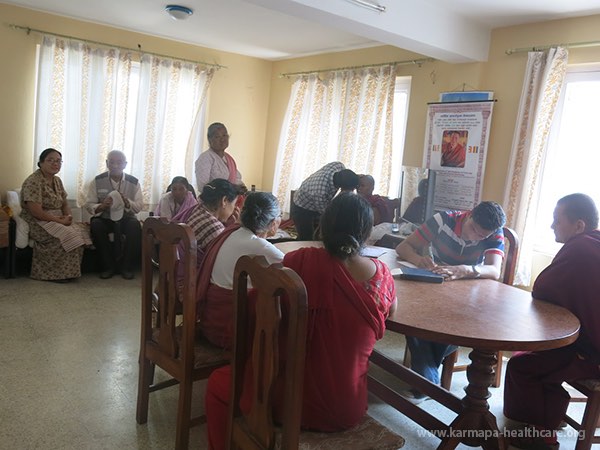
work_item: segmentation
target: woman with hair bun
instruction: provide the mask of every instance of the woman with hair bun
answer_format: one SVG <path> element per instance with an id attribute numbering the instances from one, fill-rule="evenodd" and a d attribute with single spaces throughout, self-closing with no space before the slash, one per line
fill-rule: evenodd
<path id="1" fill-rule="evenodd" d="M 376 341 L 382 338 L 385 330 L 385 321 L 389 314 L 396 306 L 396 293 L 393 279 L 387 266 L 379 260 L 361 256 L 360 252 L 373 227 L 373 213 L 370 204 L 362 197 L 353 193 L 343 193 L 334 198 L 321 217 L 320 230 L 324 248 L 303 248 L 285 255 L 283 264 L 297 272 L 303 280 L 307 289 L 309 317 L 304 383 L 302 424 L 304 428 L 330 432 L 348 429 L 357 425 L 367 410 L 367 378 L 368 360 Z"/>
<path id="2" fill-rule="evenodd" d="M 225 223 L 233 216 L 236 221 L 239 214 L 239 210 L 236 211 L 236 202 L 240 193 L 240 187 L 224 179 L 215 179 L 205 185 L 199 197 L 200 202 L 191 208 L 185 216 L 178 215 L 177 218 L 190 226 L 197 240 L 198 249 L 204 251 L 210 242 L 225 230 Z M 198 265 L 202 262 L 198 260 Z"/>
<path id="3" fill-rule="evenodd" d="M 275 234 L 281 222 L 281 211 L 277 199 L 272 194 L 264 192 L 254 192 L 247 195 L 240 217 L 241 224 L 234 224 L 225 229 L 207 248 L 197 287 L 197 298 L 199 302 L 200 328 L 207 339 L 215 345 L 225 348 L 231 347 L 233 334 L 233 277 L 235 265 L 241 255 L 264 255 L 269 264 L 281 262 L 284 256 L 282 252 L 265 239 Z"/>
<path id="4" fill-rule="evenodd" d="M 306 247 L 286 254 L 282 263 L 297 272 L 304 281 L 308 297 L 308 316 L 302 414 L 302 428 L 309 430 L 335 432 L 351 428 L 359 423 L 367 411 L 367 374 L 369 357 L 377 340 L 383 337 L 386 318 L 396 305 L 396 295 L 393 279 L 387 267 L 380 261 L 361 256 L 360 252 L 372 228 L 373 214 L 369 202 L 354 193 L 342 193 L 333 199 L 321 217 L 320 227 L 324 248 Z M 226 430 L 231 371 L 230 365 L 213 371 L 209 378 L 205 397 L 209 450 L 225 449 Z M 283 389 L 281 385 L 274 388 L 274 421 L 281 421 Z M 280 336 L 286 336 L 285 330 L 280 330 Z"/>

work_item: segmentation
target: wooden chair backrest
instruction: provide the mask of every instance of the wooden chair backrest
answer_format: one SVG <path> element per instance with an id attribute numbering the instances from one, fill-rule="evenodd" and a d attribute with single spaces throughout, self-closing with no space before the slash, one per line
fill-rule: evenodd
<path id="1" fill-rule="evenodd" d="M 263 256 L 242 256 L 237 262 L 234 275 L 234 313 L 235 321 L 234 354 L 232 365 L 232 392 L 230 407 L 228 435 L 228 449 L 272 449 L 275 441 L 275 431 L 272 415 L 273 386 L 278 376 L 280 352 L 285 352 L 286 365 L 284 387 L 284 409 L 281 450 L 297 449 L 300 432 L 307 324 L 307 296 L 304 283 L 294 271 L 279 264 L 270 266 Z M 252 408 L 246 416 L 242 413 L 239 406 L 244 380 L 245 369 L 250 360 L 252 364 Z M 280 349 L 279 329 L 285 314 L 287 348 Z M 247 277 L 251 279 L 253 290 L 253 299 L 249 300 Z"/>
<path id="2" fill-rule="evenodd" d="M 196 303 L 195 299 L 196 289 L 196 269 L 197 247 L 196 240 L 190 226 L 183 224 L 169 223 L 166 218 L 150 217 L 144 221 L 142 236 L 142 345 L 154 338 L 156 345 L 154 351 L 164 358 L 163 362 L 159 359 L 155 362 L 160 366 L 182 362 L 193 367 Z M 152 324 L 152 302 L 155 289 L 158 296 L 158 310 L 154 330 Z M 181 312 L 181 305 L 177 302 L 183 302 L 183 334 L 177 339 L 177 317 Z M 177 286 L 177 274 L 179 266 L 183 266 L 183 281 L 183 288 L 179 297 Z M 153 257 L 158 246 L 158 279 L 155 287 Z"/>
<path id="3" fill-rule="evenodd" d="M 515 231 L 508 227 L 503 227 L 505 243 L 505 255 L 503 263 L 502 280 L 504 284 L 512 285 L 514 281 L 519 249 L 519 239 Z"/>

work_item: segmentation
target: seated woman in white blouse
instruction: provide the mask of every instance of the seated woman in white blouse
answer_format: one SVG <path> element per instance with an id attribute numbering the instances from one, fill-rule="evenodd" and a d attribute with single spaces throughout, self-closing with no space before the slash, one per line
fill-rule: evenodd
<path id="1" fill-rule="evenodd" d="M 233 323 L 233 281 L 234 269 L 238 259 L 244 255 L 264 255 L 269 264 L 281 262 L 284 256 L 282 252 L 267 241 L 266 237 L 273 235 L 280 225 L 281 219 L 281 211 L 277 199 L 271 193 L 255 192 L 247 196 L 240 216 L 241 224 L 232 225 L 211 242 L 207 249 L 198 282 L 199 326 L 206 338 L 214 344 L 229 349 L 232 343 Z"/>

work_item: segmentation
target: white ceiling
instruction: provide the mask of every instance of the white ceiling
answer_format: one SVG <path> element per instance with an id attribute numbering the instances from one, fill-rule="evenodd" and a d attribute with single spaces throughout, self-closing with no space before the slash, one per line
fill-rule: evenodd
<path id="1" fill-rule="evenodd" d="M 600 0 L 368 0 L 386 6 L 387 12 L 379 13 L 352 4 L 350 0 L 182 0 L 177 3 L 194 9 L 194 15 L 184 21 L 173 21 L 164 11 L 164 5 L 177 0 L 12 0 L 7 3 L 193 44 L 215 49 L 272 60 L 387 44 L 450 62 L 486 60 L 491 28 L 600 13 Z"/>

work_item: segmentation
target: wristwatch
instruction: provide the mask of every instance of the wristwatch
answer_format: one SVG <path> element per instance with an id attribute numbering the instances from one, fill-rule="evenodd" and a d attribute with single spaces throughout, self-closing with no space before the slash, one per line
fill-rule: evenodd
<path id="1" fill-rule="evenodd" d="M 473 277 L 475 278 L 479 278 L 481 275 L 481 269 L 479 265 L 472 265 L 471 267 L 473 271 Z"/>

